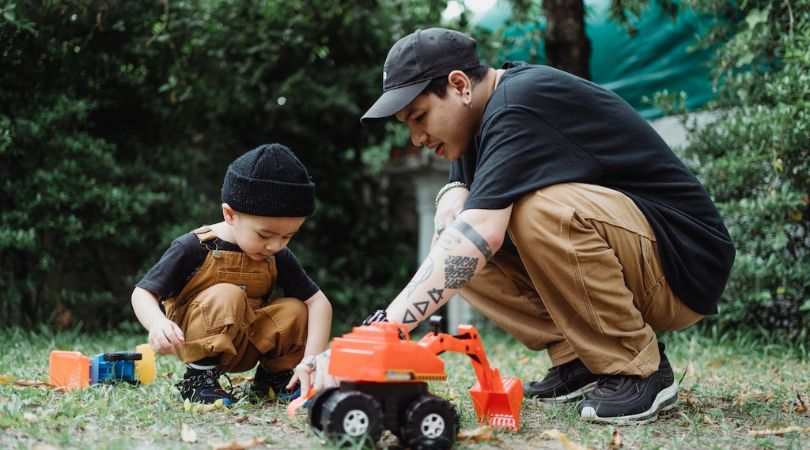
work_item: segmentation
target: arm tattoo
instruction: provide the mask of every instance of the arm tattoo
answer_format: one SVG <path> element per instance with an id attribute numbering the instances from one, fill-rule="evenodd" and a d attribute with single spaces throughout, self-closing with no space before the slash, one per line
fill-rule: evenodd
<path id="1" fill-rule="evenodd" d="M 406 309 L 405 313 L 402 320 L 402 323 L 407 324 L 413 323 L 417 322 L 417 320 L 413 313 L 409 310 L 411 309 Z"/>
<path id="2" fill-rule="evenodd" d="M 451 226 L 460 232 L 475 245 L 485 258 L 485 261 L 489 261 L 492 257 L 493 253 L 489 245 L 485 239 L 467 223 L 458 219 L 452 223 Z"/>
<path id="3" fill-rule="evenodd" d="M 437 304 L 443 300 L 443 291 L 444 290 L 435 288 L 433 289 L 432 289 L 427 292 L 431 299 L 435 304 Z"/>
<path id="4" fill-rule="evenodd" d="M 432 259 L 428 258 L 425 263 L 425 264 L 414 276 L 410 283 L 406 287 L 406 298 L 409 298 L 414 291 L 418 286 L 429 278 L 432 273 L 433 265 Z"/>
<path id="5" fill-rule="evenodd" d="M 452 289 L 461 289 L 475 274 L 475 270 L 479 259 L 474 257 L 460 256 L 455 256 L 449 255 L 445 260 L 445 288 Z"/>
<path id="6" fill-rule="evenodd" d="M 444 232 L 440 237 L 437 243 L 440 247 L 447 251 L 450 251 L 452 246 L 456 245 L 461 243 L 461 239 L 453 233 L 449 232 Z"/>

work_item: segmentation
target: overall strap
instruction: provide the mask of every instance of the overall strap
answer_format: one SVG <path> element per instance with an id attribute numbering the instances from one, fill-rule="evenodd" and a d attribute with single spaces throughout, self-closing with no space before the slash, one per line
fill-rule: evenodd
<path id="1" fill-rule="evenodd" d="M 213 231 L 210 226 L 204 225 L 192 231 L 192 233 L 196 235 L 201 245 L 203 245 L 207 247 L 206 243 L 213 241 L 217 238 L 216 234 Z"/>

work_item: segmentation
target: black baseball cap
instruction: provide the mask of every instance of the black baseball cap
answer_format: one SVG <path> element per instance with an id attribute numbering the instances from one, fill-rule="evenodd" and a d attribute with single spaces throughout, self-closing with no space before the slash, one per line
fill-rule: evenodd
<path id="1" fill-rule="evenodd" d="M 465 34 L 452 30 L 441 28 L 432 28 L 423 30 L 417 30 L 396 42 L 388 53 L 383 70 L 383 93 L 361 118 L 361 124 L 366 125 L 375 124 L 395 114 L 404 108 L 420 94 L 432 79 L 445 76 L 454 70 L 466 70 L 479 67 L 480 63 L 476 50 L 476 41 Z"/>

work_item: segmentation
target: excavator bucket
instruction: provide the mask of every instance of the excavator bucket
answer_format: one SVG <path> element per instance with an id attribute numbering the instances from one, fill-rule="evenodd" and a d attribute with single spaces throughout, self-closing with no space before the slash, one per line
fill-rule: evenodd
<path id="1" fill-rule="evenodd" d="M 504 428 L 515 431 L 519 430 L 521 407 L 524 395 L 521 379 L 515 378 L 505 378 L 501 380 L 495 368 L 495 377 L 491 389 L 483 389 L 479 382 L 469 390 L 479 422 L 488 424 L 495 427 Z"/>

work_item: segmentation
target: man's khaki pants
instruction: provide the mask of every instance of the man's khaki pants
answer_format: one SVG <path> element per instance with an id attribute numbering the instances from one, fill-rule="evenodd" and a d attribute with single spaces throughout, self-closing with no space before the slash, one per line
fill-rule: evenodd
<path id="1" fill-rule="evenodd" d="M 547 349 L 554 367 L 578 358 L 594 373 L 647 376 L 657 370 L 660 361 L 655 332 L 683 329 L 699 321 L 703 316 L 689 309 L 672 292 L 664 276 L 653 230 L 633 201 L 620 192 L 594 185 L 570 183 L 547 187 L 525 196 L 514 204 L 508 230 L 520 256 L 504 251 L 498 252 L 483 270 L 461 291 L 461 295 L 484 315 L 530 348 L 536 350 Z"/>

